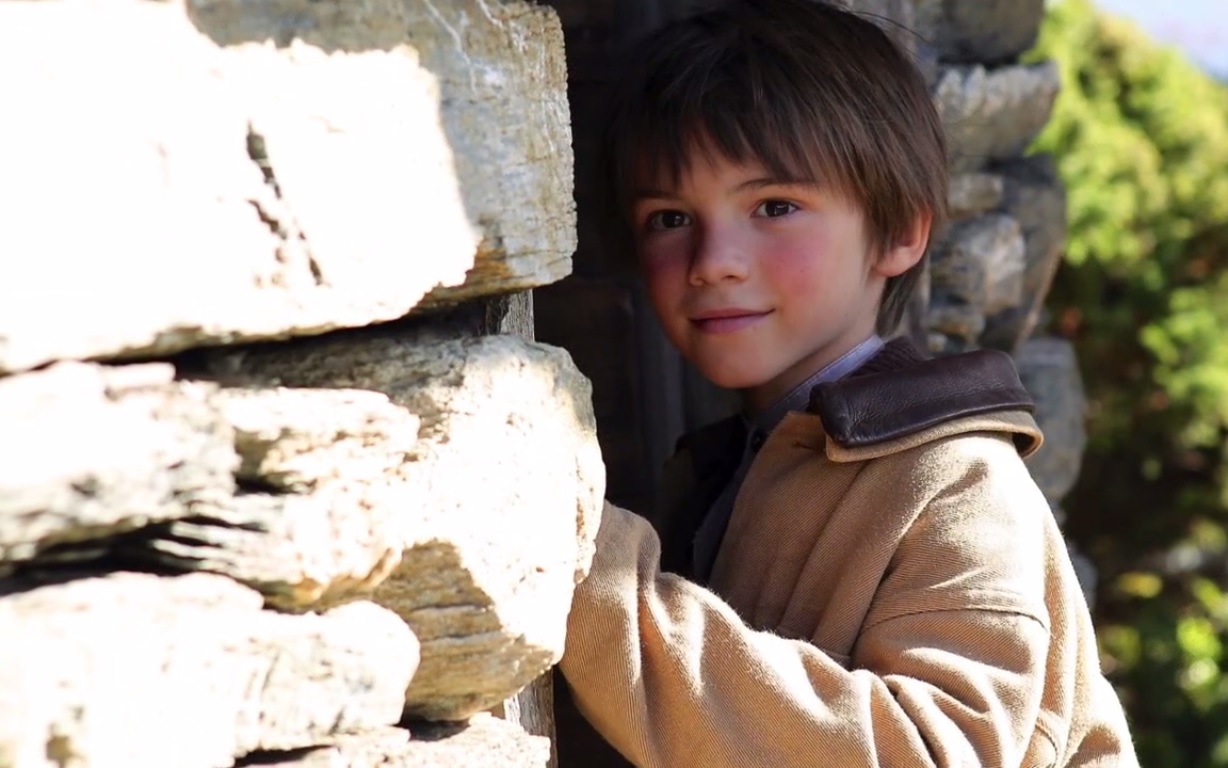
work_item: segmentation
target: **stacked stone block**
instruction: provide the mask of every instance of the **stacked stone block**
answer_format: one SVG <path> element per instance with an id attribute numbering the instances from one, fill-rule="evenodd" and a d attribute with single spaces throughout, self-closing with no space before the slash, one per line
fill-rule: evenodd
<path id="1" fill-rule="evenodd" d="M 587 383 L 565 352 L 532 341 L 529 290 L 567 275 L 576 238 L 562 31 L 554 12 L 519 0 L 338 1 L 256 0 L 47 0 L 0 3 L 0 68 L 6 119 L 0 130 L 0 603 L 0 766 L 7 768 L 215 768 L 234 765 L 321 766 L 548 765 L 551 742 L 487 711 L 517 712 L 516 696 L 560 659 L 573 586 L 587 573 L 605 484 Z"/>
<path id="2" fill-rule="evenodd" d="M 1061 522 L 1060 502 L 1076 481 L 1085 441 L 1085 404 L 1077 359 L 1070 341 L 1044 335 L 1044 301 L 1061 260 L 1066 234 L 1065 195 L 1050 157 L 1026 154 L 1027 147 L 1048 121 L 1060 84 L 1055 62 L 1020 64 L 1019 57 L 1034 44 L 1044 9 L 1042 0 L 913 0 L 913 24 L 922 42 L 917 52 L 931 76 L 934 99 L 947 131 L 951 167 L 950 225 L 938 238 L 931 252 L 929 296 L 922 326 L 932 352 L 943 354 L 981 346 L 1012 352 L 1024 383 L 1037 402 L 1036 418 L 1046 435 L 1046 444 L 1028 462 L 1033 474 Z M 1090 592 L 1095 580 L 1089 562 L 1072 552 L 1086 591 Z"/>

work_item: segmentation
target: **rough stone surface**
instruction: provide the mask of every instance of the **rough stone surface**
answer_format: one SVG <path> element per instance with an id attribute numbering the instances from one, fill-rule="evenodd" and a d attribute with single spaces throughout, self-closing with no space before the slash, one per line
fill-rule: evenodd
<path id="1" fill-rule="evenodd" d="M 460 725 L 411 724 L 410 729 L 389 728 L 338 739 L 333 745 L 296 754 L 266 757 L 249 764 L 275 768 L 491 768 L 546 768 L 550 754 L 550 741 L 543 737 L 531 736 L 515 725 L 488 715 L 477 715 L 470 722 Z"/>
<path id="2" fill-rule="evenodd" d="M 289 616 L 261 610 L 261 595 L 224 577 L 202 574 L 168 578 L 144 574 L 118 573 L 32 589 L 0 598 L 0 625 L 21 630 L 0 632 L 0 765 L 12 768 L 111 768 L 218 768 L 254 750 L 291 749 L 317 744 L 340 734 L 397 723 L 405 689 L 417 659 L 415 638 L 405 624 L 389 611 L 369 603 L 353 603 L 322 615 Z"/>
<path id="3" fill-rule="evenodd" d="M 80 363 L 62 363 L 45 370 L 0 379 L 0 471 L 0 565 L 32 558 L 58 547 L 92 541 L 156 522 L 191 514 L 214 514 L 234 493 L 239 460 L 234 450 L 234 436 L 210 402 L 212 387 L 172 383 L 174 371 L 171 365 L 156 364 L 110 368 Z"/>
<path id="4" fill-rule="evenodd" d="M 1018 223 L 1011 216 L 992 214 L 957 223 L 933 249 L 930 265 L 933 297 L 936 304 L 967 304 L 983 315 L 989 315 L 1018 304 L 1022 300 L 1025 248 Z"/>
<path id="5" fill-rule="evenodd" d="M 1019 222 L 1025 244 L 1025 263 L 1021 303 L 1004 311 L 990 318 L 982 344 L 1011 351 L 1032 333 L 1039 324 L 1045 300 L 1061 261 L 1066 238 L 1066 197 L 1051 157 L 1037 155 L 1008 162 L 998 168 L 1005 183 L 1001 209 Z"/>
<path id="6" fill-rule="evenodd" d="M 397 3 L 407 11 L 411 42 L 421 53 L 424 66 L 439 78 L 443 107 L 439 118 L 451 147 L 458 177 L 468 182 L 459 187 L 471 221 L 481 227 L 482 237 L 474 264 L 463 285 L 443 285 L 426 297 L 425 308 L 486 294 L 530 288 L 554 282 L 571 273 L 576 240 L 572 142 L 563 31 L 554 11 L 531 3 L 482 0 L 450 0 L 446 2 Z"/>
<path id="7" fill-rule="evenodd" d="M 517 725 L 530 735 L 547 737 L 550 743 L 550 753 L 547 768 L 557 768 L 556 733 L 554 718 L 553 678 L 549 671 L 538 677 L 517 693 L 490 710 L 491 714 Z M 525 291 L 520 293 L 503 295 L 483 300 L 484 320 L 480 335 L 508 334 L 532 341 L 535 336 L 535 318 L 533 292 Z"/>
<path id="8" fill-rule="evenodd" d="M 112 367 L 82 363 L 60 363 L 50 368 L 0 379 L 0 454 L 21 458 L 0 463 L 0 565 L 94 560 L 115 555 L 179 569 L 220 572 L 261 590 L 272 605 L 292 609 L 316 609 L 369 593 L 396 565 L 405 541 L 405 510 L 414 508 L 419 492 L 401 474 L 417 443 L 418 419 L 378 393 L 340 390 L 224 389 L 213 383 L 172 381 L 173 368 L 165 363 Z"/>
<path id="9" fill-rule="evenodd" d="M 976 171 L 994 159 L 1005 159 L 1018 155 L 1040 131 L 1048 120 L 1059 88 L 1059 76 L 1056 63 L 1047 62 L 1026 66 L 1013 66 L 988 71 L 980 65 L 951 67 L 941 71 L 934 93 L 935 102 L 947 134 L 952 169 L 957 173 Z"/>
<path id="10" fill-rule="evenodd" d="M 1032 475 L 1050 503 L 1056 505 L 1070 490 L 1077 479 L 1086 442 L 1085 419 L 1086 406 L 1082 382 L 1073 345 L 1068 341 L 1056 338 L 1035 338 L 1024 343 L 1016 354 L 1016 362 L 1022 382 L 1036 402 L 1036 419 L 1045 436 L 1045 443 L 1027 462 Z"/>
<path id="11" fill-rule="evenodd" d="M 929 307 L 926 319 L 926 330 L 957 338 L 962 343 L 973 343 L 983 332 L 985 325 L 985 316 L 977 307 L 960 303 L 934 303 Z"/>
<path id="12" fill-rule="evenodd" d="M 422 642 L 422 663 L 407 697 L 408 710 L 415 716 L 436 720 L 455 720 L 492 707 L 537 677 L 561 657 L 566 617 L 575 583 L 588 572 L 604 489 L 604 470 L 595 434 L 589 386 L 565 352 L 512 337 L 431 340 L 429 334 L 353 332 L 313 341 L 222 355 L 212 366 L 293 386 L 362 388 L 381 392 L 422 419 L 415 461 L 404 466 L 410 483 L 422 493 L 400 566 L 376 591 L 374 599 L 404 617 Z"/>
<path id="13" fill-rule="evenodd" d="M 919 34 L 934 46 L 943 61 L 996 63 L 1014 58 L 1034 45 L 1043 14 L 1044 0 L 914 0 L 916 8 L 916 28 Z"/>
<path id="14" fill-rule="evenodd" d="M 304 334 L 401 317 L 438 286 L 428 304 L 548 283 L 568 273 L 575 240 L 571 157 L 561 30 L 552 11 L 522 2 L 373 0 L 365 3 L 233 0 L 0 2 L 0 69 L 24 75 L 0 79 L 0 99 L 8 116 L 0 149 L 0 251 L 9 256 L 0 262 L 0 373 L 28 368 L 54 359 L 166 353 L 200 344 Z"/>
<path id="15" fill-rule="evenodd" d="M 950 181 L 948 197 L 948 214 L 953 219 L 962 219 L 989 211 L 1000 206 L 1004 195 L 1005 185 L 1001 176 L 994 174 L 973 172 L 954 175 Z"/>
<path id="16" fill-rule="evenodd" d="M 235 448 L 241 458 L 237 480 L 252 487 L 227 501 L 221 514 L 174 521 L 163 527 L 140 532 L 135 544 L 125 543 L 126 554 L 147 556 L 172 567 L 223 573 L 263 592 L 269 604 L 287 610 L 315 609 L 369 594 L 398 564 L 411 520 L 406 513 L 417 508 L 421 494 L 402 469 L 413 458 L 420 421 L 379 393 L 352 390 L 228 389 L 217 390 L 215 398 L 222 420 L 234 430 Z"/>

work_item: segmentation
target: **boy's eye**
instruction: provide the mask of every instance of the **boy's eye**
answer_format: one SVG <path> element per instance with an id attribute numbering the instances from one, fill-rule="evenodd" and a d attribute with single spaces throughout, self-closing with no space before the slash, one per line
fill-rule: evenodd
<path id="1" fill-rule="evenodd" d="M 648 220 L 648 228 L 654 230 L 666 230 L 679 228 L 689 224 L 689 217 L 685 214 L 679 211 L 673 210 L 657 211 L 651 215 Z"/>
<path id="2" fill-rule="evenodd" d="M 792 203 L 781 200 L 768 200 L 758 206 L 755 211 L 755 215 L 770 218 L 775 218 L 785 216 L 797 210 L 797 206 Z"/>

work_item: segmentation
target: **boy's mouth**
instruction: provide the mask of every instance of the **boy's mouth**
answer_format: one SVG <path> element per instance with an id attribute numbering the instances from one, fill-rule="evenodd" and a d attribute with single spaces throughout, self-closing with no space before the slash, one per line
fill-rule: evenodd
<path id="1" fill-rule="evenodd" d="M 769 315 L 771 311 L 760 311 L 744 309 L 726 309 L 699 313 L 689 319 L 699 332 L 714 334 L 725 334 L 737 332 L 754 325 Z"/>

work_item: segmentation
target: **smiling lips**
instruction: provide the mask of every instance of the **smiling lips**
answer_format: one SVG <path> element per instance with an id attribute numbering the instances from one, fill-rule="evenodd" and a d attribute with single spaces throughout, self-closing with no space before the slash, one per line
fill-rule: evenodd
<path id="1" fill-rule="evenodd" d="M 691 322 L 700 332 L 719 335 L 733 333 L 751 327 L 769 315 L 771 311 L 759 311 L 743 309 L 725 309 L 700 313 L 690 318 Z"/>

